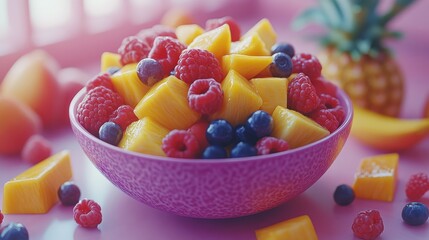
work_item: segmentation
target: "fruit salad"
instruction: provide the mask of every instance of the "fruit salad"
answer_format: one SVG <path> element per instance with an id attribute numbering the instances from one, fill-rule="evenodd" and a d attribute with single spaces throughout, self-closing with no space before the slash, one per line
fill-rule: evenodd
<path id="1" fill-rule="evenodd" d="M 300 147 L 324 138 L 338 128 L 345 118 L 345 112 L 337 96 L 337 88 L 322 77 L 322 66 L 313 54 L 296 52 L 292 44 L 278 41 L 276 32 L 268 19 L 262 19 L 243 34 L 238 23 L 231 16 L 217 19 L 208 19 L 204 28 L 196 24 L 180 25 L 174 28 L 161 25 L 156 25 L 124 38 L 117 52 L 104 52 L 101 57 L 101 72 L 87 83 L 85 96 L 77 109 L 77 120 L 88 132 L 101 140 L 124 149 L 147 154 L 177 158 L 206 159 L 243 157 L 270 154 Z"/>

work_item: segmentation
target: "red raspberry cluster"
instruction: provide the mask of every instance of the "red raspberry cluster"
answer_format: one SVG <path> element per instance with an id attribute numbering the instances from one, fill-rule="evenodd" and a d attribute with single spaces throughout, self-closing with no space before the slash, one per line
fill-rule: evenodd
<path id="1" fill-rule="evenodd" d="M 352 229 L 355 235 L 361 239 L 368 240 L 372 240 L 378 238 L 384 230 L 384 226 L 382 218 L 378 210 L 368 210 L 367 211 L 363 211 L 359 213 L 358 214 L 354 221 L 352 225 Z"/>
<path id="2" fill-rule="evenodd" d="M 429 189 L 429 176 L 425 173 L 420 172 L 422 173 L 418 173 L 411 175 L 406 185 L 406 194 L 409 200 L 414 201 L 416 201 L 420 199 Z"/>
<path id="3" fill-rule="evenodd" d="M 74 218 L 76 222 L 77 223 L 83 227 L 88 228 L 94 228 L 98 226 L 102 221 L 102 217 L 101 208 L 98 203 L 93 200 L 87 199 L 83 199 L 80 201 L 74 206 L 73 210 Z"/>

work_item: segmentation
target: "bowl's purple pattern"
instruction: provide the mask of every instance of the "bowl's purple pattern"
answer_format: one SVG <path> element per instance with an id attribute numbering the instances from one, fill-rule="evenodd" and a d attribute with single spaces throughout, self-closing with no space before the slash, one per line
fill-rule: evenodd
<path id="1" fill-rule="evenodd" d="M 340 94 L 343 99 L 342 104 L 346 107 L 347 115 L 345 122 L 338 130 L 325 139 L 301 148 L 282 153 L 231 160 L 177 160 L 129 152 L 107 144 L 90 135 L 75 119 L 75 110 L 83 95 L 82 90 L 74 99 L 70 108 L 70 114 L 73 130 L 81 146 L 94 165 L 114 184 L 127 194 L 140 201 L 155 208 L 184 216 L 203 218 L 226 218 L 244 216 L 260 212 L 277 206 L 295 197 L 307 189 L 319 179 L 327 170 L 341 150 L 348 136 L 351 127 L 352 109 L 349 101 L 341 91 Z"/>

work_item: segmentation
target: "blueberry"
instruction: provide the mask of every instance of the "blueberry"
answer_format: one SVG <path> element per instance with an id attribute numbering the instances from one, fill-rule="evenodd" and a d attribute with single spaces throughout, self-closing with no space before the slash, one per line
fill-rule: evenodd
<path id="1" fill-rule="evenodd" d="M 275 77 L 288 77 L 291 75 L 292 71 L 292 60 L 287 54 L 280 52 L 279 53 L 275 53 L 272 57 L 273 59 L 271 64 L 270 65 L 270 71 L 274 78 Z"/>
<path id="2" fill-rule="evenodd" d="M 245 125 L 238 125 L 235 130 L 235 135 L 237 143 L 240 142 L 245 142 L 253 145 L 256 144 L 256 143 L 258 139 L 253 131 L 248 128 L 245 127 Z"/>
<path id="3" fill-rule="evenodd" d="M 293 46 L 291 44 L 287 43 L 277 43 L 271 47 L 271 53 L 272 55 L 276 53 L 281 52 L 286 54 L 291 58 L 295 55 L 295 51 Z"/>
<path id="4" fill-rule="evenodd" d="M 342 184 L 337 187 L 334 193 L 334 198 L 335 202 L 339 205 L 344 206 L 351 204 L 354 201 L 355 197 L 354 190 L 349 186 L 345 184 Z"/>
<path id="5" fill-rule="evenodd" d="M 113 122 L 106 122 L 100 127 L 99 132 L 99 138 L 103 141 L 112 145 L 113 145 L 117 146 L 122 138 L 123 132 L 120 126 L 120 125 L 117 124 Z"/>
<path id="6" fill-rule="evenodd" d="M 273 119 L 271 115 L 264 111 L 260 110 L 258 110 L 253 113 L 247 120 L 245 126 L 250 132 L 253 132 L 253 134 L 258 139 L 271 134 L 273 127 Z"/>
<path id="7" fill-rule="evenodd" d="M 121 69 L 118 67 L 111 67 L 107 69 L 107 73 L 110 75 L 112 75 Z"/>
<path id="8" fill-rule="evenodd" d="M 428 208 L 425 204 L 418 202 L 410 202 L 405 205 L 402 211 L 402 218 L 404 221 L 406 223 L 413 226 L 416 226 L 424 224 L 427 220 L 429 216 L 429 212 Z"/>
<path id="9" fill-rule="evenodd" d="M 144 58 L 138 63 L 137 68 L 137 74 L 140 80 L 145 84 L 149 86 L 153 85 L 157 82 L 163 79 L 164 75 L 163 71 L 162 66 L 159 62 L 154 59 L 150 58 Z"/>
<path id="10" fill-rule="evenodd" d="M 217 120 L 213 120 L 209 125 L 206 131 L 206 137 L 209 144 L 213 145 L 226 146 L 232 143 L 234 139 L 234 128 L 228 121 L 221 119 Z"/>
<path id="11" fill-rule="evenodd" d="M 29 235 L 27 230 L 25 226 L 23 224 L 19 223 L 12 222 L 8 224 L 0 229 L 0 240 L 27 240 L 29 239 Z"/>
<path id="12" fill-rule="evenodd" d="M 75 184 L 72 182 L 66 182 L 62 184 L 58 190 L 58 195 L 59 199 L 63 205 L 68 206 L 73 206 L 77 204 L 79 202 L 81 193 L 79 187 Z"/>
<path id="13" fill-rule="evenodd" d="M 227 152 L 225 148 L 220 146 L 215 145 L 211 145 L 207 147 L 203 150 L 202 157 L 204 159 L 212 159 L 227 158 Z"/>
<path id="14" fill-rule="evenodd" d="M 233 158 L 245 157 L 252 156 L 256 156 L 257 154 L 257 148 L 252 145 L 247 143 L 241 142 L 240 142 L 234 146 L 231 150 L 231 152 L 230 157 Z"/>

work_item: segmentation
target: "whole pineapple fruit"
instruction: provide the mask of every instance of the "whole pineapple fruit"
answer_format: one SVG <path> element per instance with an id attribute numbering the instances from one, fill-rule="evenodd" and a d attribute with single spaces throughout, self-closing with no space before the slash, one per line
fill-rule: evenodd
<path id="1" fill-rule="evenodd" d="M 323 74 L 327 79 L 332 81 L 342 88 L 356 105 L 388 116 L 399 116 L 404 92 L 404 77 L 392 54 L 384 43 L 387 38 L 397 38 L 401 36 L 399 32 L 388 30 L 388 23 L 416 0 L 395 0 L 384 14 L 380 14 L 377 10 L 381 1 L 377 0 L 319 0 L 317 6 L 308 9 L 295 19 L 292 25 L 296 28 L 300 28 L 312 22 L 321 24 L 327 28 L 327 32 L 318 38 L 324 49 L 318 57 L 323 66 Z"/>

